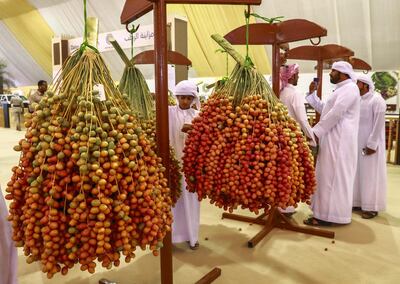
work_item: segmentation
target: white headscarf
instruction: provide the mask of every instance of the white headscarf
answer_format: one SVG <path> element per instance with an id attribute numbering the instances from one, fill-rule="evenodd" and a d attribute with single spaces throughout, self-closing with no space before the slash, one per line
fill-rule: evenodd
<path id="1" fill-rule="evenodd" d="M 374 84 L 370 76 L 364 74 L 360 74 L 357 78 L 357 81 L 360 81 L 368 85 L 369 87 L 369 92 L 373 92 L 375 88 Z"/>
<path id="2" fill-rule="evenodd" d="M 355 83 L 357 79 L 356 76 L 356 75 L 353 70 L 353 68 L 351 64 L 345 61 L 336 61 L 338 62 L 334 62 L 332 66 L 332 69 L 336 70 L 344 74 L 347 74 Z"/>
<path id="3" fill-rule="evenodd" d="M 200 110 L 200 101 L 198 95 L 198 89 L 197 85 L 193 82 L 188 80 L 184 80 L 180 82 L 175 86 L 174 95 L 175 97 L 180 95 L 193 96 L 194 98 L 192 105 L 196 105 L 197 110 Z"/>

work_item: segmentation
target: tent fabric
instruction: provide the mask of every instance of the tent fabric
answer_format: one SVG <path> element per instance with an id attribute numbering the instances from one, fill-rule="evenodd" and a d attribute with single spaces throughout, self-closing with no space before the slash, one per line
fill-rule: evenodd
<path id="1" fill-rule="evenodd" d="M 355 52 L 355 56 L 364 60 L 370 64 L 374 70 L 398 70 L 400 67 L 400 19 L 399 15 L 400 7 L 400 1 L 396 0 L 375 0 L 371 1 L 359 0 L 283 0 L 270 0 L 263 1 L 261 5 L 253 8 L 258 14 L 268 17 L 285 16 L 284 20 L 302 18 L 316 23 L 326 28 L 328 32 L 326 37 L 321 38 L 321 45 L 326 44 L 335 43 L 349 48 Z M 315 62 L 299 61 L 295 61 L 300 63 L 302 72 L 314 72 Z M 294 43 L 290 43 L 290 49 L 302 45 L 310 45 L 310 41 L 301 41 Z M 270 56 L 271 53 L 270 47 L 266 47 Z M 288 63 L 293 63 L 293 60 L 289 60 Z"/>
<path id="2" fill-rule="evenodd" d="M 191 5 L 186 4 L 182 5 L 168 5 L 168 13 L 186 16 L 188 20 L 188 38 L 189 46 L 188 55 L 191 60 L 198 76 L 202 77 L 217 76 L 222 76 L 226 75 L 226 59 L 225 55 L 215 51 L 220 48 L 210 36 L 216 33 L 223 35 L 236 28 L 245 24 L 244 12 L 246 8 L 245 6 L 202 5 Z M 249 51 L 249 55 L 259 71 L 265 74 L 271 72 L 271 67 L 265 49 L 261 46 L 250 46 Z M 236 62 L 229 56 L 228 60 L 229 71 L 235 66 Z M 243 55 L 245 55 L 245 46 L 234 46 L 235 49 Z M 255 22 L 252 17 L 251 21 Z"/>
<path id="3" fill-rule="evenodd" d="M 50 80 L 50 76 L 41 68 L 30 54 L 19 42 L 10 31 L 6 25 L 0 20 L 0 60 L 4 60 L 7 64 L 6 70 L 9 74 L 7 78 L 13 80 L 16 85 L 19 86 L 35 85 L 39 79 Z"/>

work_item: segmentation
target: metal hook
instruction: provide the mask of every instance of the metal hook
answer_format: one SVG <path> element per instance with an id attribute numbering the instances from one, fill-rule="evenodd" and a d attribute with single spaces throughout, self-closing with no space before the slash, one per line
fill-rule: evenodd
<path id="1" fill-rule="evenodd" d="M 310 40 L 311 44 L 315 46 L 315 45 L 319 45 L 321 42 L 321 37 L 318 37 L 318 42 L 316 43 L 314 43 L 311 37 Z"/>
<path id="2" fill-rule="evenodd" d="M 245 11 L 245 17 L 248 18 L 250 17 L 250 5 L 247 5 L 247 11 Z"/>
<path id="3" fill-rule="evenodd" d="M 370 72 L 367 70 L 363 70 L 364 75 L 365 74 L 368 74 Z"/>
<path id="4" fill-rule="evenodd" d="M 131 30 L 130 32 L 128 25 L 130 24 L 128 23 L 127 22 L 126 26 L 125 26 L 128 33 L 131 33 Z"/>

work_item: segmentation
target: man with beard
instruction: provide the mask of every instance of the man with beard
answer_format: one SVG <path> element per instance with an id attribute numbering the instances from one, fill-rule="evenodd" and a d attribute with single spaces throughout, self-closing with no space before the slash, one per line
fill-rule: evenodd
<path id="1" fill-rule="evenodd" d="M 353 189 L 357 165 L 358 133 L 360 109 L 360 95 L 359 90 L 355 82 L 355 75 L 352 67 L 349 63 L 342 61 L 334 62 L 330 75 L 330 79 L 331 83 L 336 84 L 336 89 L 329 97 L 326 102 L 322 102 L 316 95 L 316 84 L 312 82 L 309 89 L 309 95 L 305 98 L 315 110 L 321 114 L 320 120 L 312 129 L 316 140 L 319 144 L 319 152 L 316 167 L 317 189 L 312 198 L 311 208 L 313 212 L 313 216 L 303 221 L 306 225 L 319 226 L 328 226 L 333 223 L 340 224 L 346 224 L 351 223 L 352 209 Z"/>
<path id="2" fill-rule="evenodd" d="M 386 207 L 386 180 L 385 119 L 386 103 L 380 94 L 374 92 L 374 85 L 370 77 L 366 75 L 360 75 L 357 81 L 357 85 L 360 90 L 361 99 L 360 112 L 360 120 L 358 136 L 358 164 L 356 177 L 354 186 L 353 205 L 353 210 L 362 210 L 362 218 L 367 219 L 371 219 L 378 215 L 378 211 L 383 211 Z"/>

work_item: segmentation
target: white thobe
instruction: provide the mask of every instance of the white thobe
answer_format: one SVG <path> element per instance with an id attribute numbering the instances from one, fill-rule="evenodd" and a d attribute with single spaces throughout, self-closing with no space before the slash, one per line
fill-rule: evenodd
<path id="1" fill-rule="evenodd" d="M 357 140 L 359 123 L 360 107 L 360 99 L 359 90 L 357 86 L 352 80 L 348 79 L 337 84 L 335 91 L 331 94 L 328 100 L 324 103 L 313 93 L 305 98 L 321 115 L 320 121 L 313 128 L 313 132 L 319 139 L 319 143 L 320 147 L 316 167 L 317 189 L 313 196 L 311 206 L 315 218 L 325 221 L 343 224 L 351 223 L 352 212 L 353 189 L 357 165 L 357 152 L 358 144 Z"/>
<path id="2" fill-rule="evenodd" d="M 172 242 L 177 243 L 189 241 L 191 246 L 194 246 L 198 240 L 199 225 L 200 217 L 200 203 L 198 199 L 197 193 L 192 193 L 186 190 L 186 184 L 184 176 L 181 181 L 182 185 L 182 193 L 175 206 L 172 210 L 173 215 L 172 234 Z M 183 133 L 181 130 L 184 124 L 191 124 L 192 120 L 199 112 L 191 108 L 183 111 L 179 106 L 169 106 L 169 133 L 170 145 L 175 149 L 177 160 L 182 161 L 183 151 L 187 134 Z"/>
<path id="3" fill-rule="evenodd" d="M 1 255 L 0 260 L 0 284 L 17 284 L 17 265 L 18 261 L 17 250 L 12 239 L 11 227 L 9 222 L 7 220 L 8 212 L 7 208 L 1 189 L 0 190 L 0 251 Z"/>
<path id="4" fill-rule="evenodd" d="M 358 164 L 356 177 L 354 187 L 353 206 L 360 207 L 365 211 L 383 211 L 386 207 L 386 178 L 385 133 L 385 118 L 386 104 L 381 95 L 373 92 L 369 92 L 361 97 L 359 130 L 358 135 Z M 377 152 L 371 155 L 362 155 L 362 150 L 367 147 Z"/>
<path id="5" fill-rule="evenodd" d="M 282 103 L 287 107 L 289 115 L 299 124 L 302 130 L 307 137 L 313 139 L 314 135 L 312 133 L 312 129 L 308 121 L 305 105 L 304 95 L 297 91 L 295 87 L 291 84 L 287 84 L 287 85 L 281 92 L 279 97 Z"/>
<path id="6" fill-rule="evenodd" d="M 292 84 L 288 84 L 280 93 L 279 97 L 282 103 L 287 107 L 289 116 L 291 116 L 300 126 L 306 136 L 314 140 L 314 135 L 312 134 L 312 130 L 308 120 L 304 103 L 305 103 L 304 96 L 299 92 L 296 89 Z M 295 208 L 292 206 L 290 206 L 285 209 L 280 209 L 281 212 L 286 213 L 290 213 L 295 212 Z"/>

